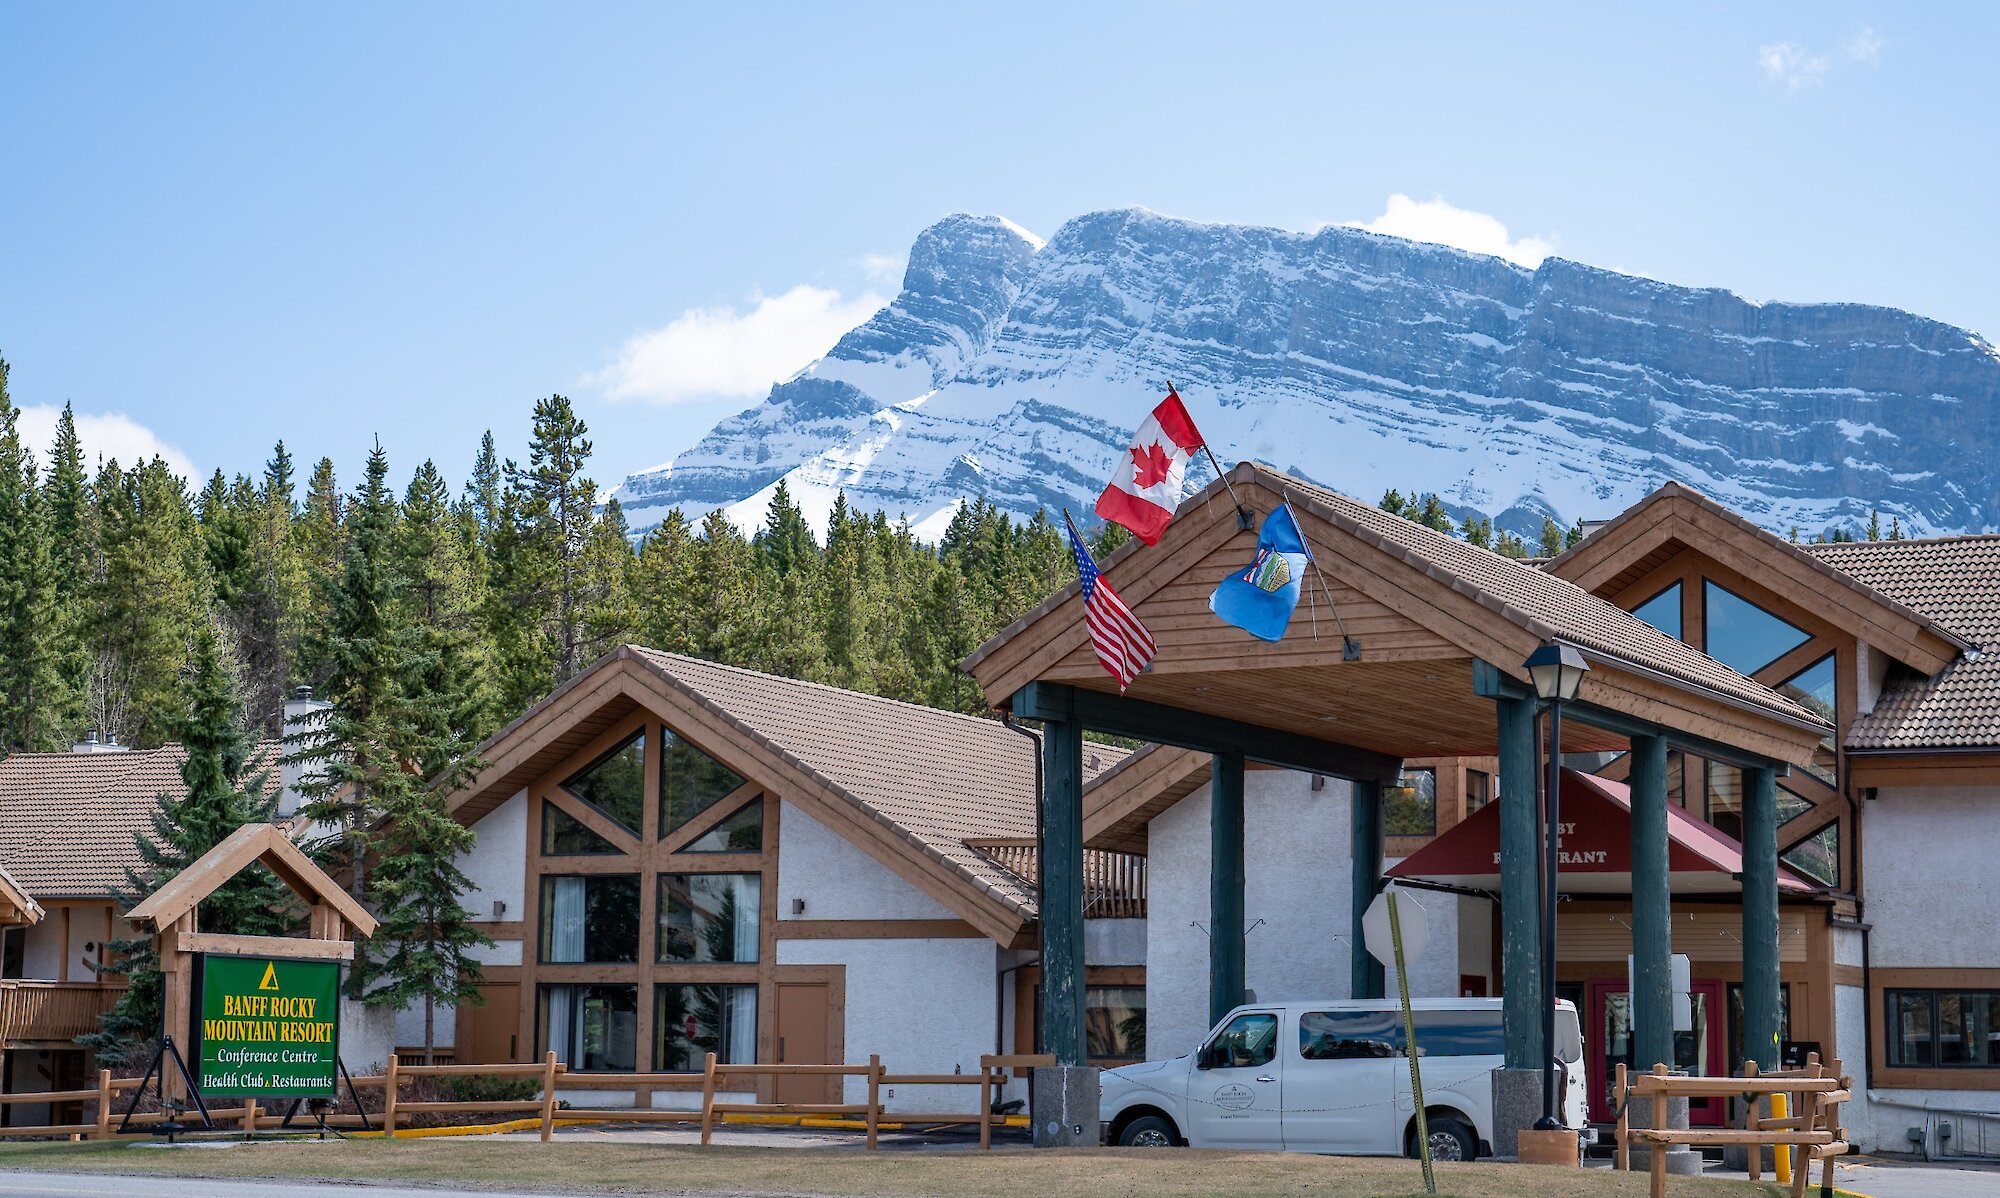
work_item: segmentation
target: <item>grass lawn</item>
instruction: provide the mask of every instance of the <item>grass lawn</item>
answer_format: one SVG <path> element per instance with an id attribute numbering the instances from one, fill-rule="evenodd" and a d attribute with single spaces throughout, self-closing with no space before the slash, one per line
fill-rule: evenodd
<path id="1" fill-rule="evenodd" d="M 550 1146 L 531 1141 L 477 1142 L 437 1139 L 270 1144 L 163 1151 L 121 1143 L 0 1143 L 0 1169 L 100 1171 L 238 1178 L 304 1178 L 444 1182 L 573 1193 L 725 1193 L 729 1194 L 987 1198 L 1164 1198 L 1228 1195 L 1232 1198 L 1400 1198 L 1423 1193 L 1416 1161 L 1187 1150 L 897 1152 L 682 1145 L 564 1140 Z M 1439 1193 L 1457 1198 L 1591 1198 L 1645 1195 L 1646 1176 L 1486 1163 L 1437 1166 Z M 1687 1198 L 1778 1198 L 1785 1191 L 1773 1184 L 1675 1178 L 1669 1192 Z"/>

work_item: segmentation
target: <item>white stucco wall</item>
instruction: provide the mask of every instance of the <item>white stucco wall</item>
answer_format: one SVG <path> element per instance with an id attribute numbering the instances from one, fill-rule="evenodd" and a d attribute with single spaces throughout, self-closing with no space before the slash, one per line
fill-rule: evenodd
<path id="1" fill-rule="evenodd" d="M 23 946 L 23 978 L 37 980 L 56 980 L 63 951 L 59 914 L 48 912 L 41 922 L 26 928 Z"/>
<path id="2" fill-rule="evenodd" d="M 847 1062 L 863 1062 L 877 1053 L 890 1073 L 977 1073 L 979 1055 L 993 1052 L 996 1038 L 999 950 L 991 941 L 980 937 L 939 940 L 779 940 L 778 964 L 835 964 L 844 966 L 845 990 L 844 1054 Z M 938 1112 L 976 1109 L 978 1092 L 969 1086 L 897 1087 L 883 1098 L 888 1111 Z M 847 1102 L 865 1101 L 866 1081 L 853 1077 L 845 1080 Z"/>
<path id="3" fill-rule="evenodd" d="M 791 803 L 784 803 L 780 818 L 777 910 L 778 919 L 833 920 L 920 920 L 957 918 L 957 914 L 880 864 L 877 860 Z M 793 914 L 794 899 L 806 900 L 802 914 Z"/>
<path id="4" fill-rule="evenodd" d="M 462 902 L 474 919 L 482 921 L 510 921 L 522 919 L 525 911 L 524 895 L 527 815 L 527 797 L 524 789 L 472 825 L 475 841 L 471 850 L 460 857 L 458 865 L 474 885 Z M 505 904 L 504 912 L 496 917 L 493 904 L 496 900 Z"/>
<path id="5" fill-rule="evenodd" d="M 397 1024 L 402 1014 L 344 998 L 341 1005 L 339 1056 L 351 1074 L 357 1077 L 381 1072 L 395 1047 Z"/>

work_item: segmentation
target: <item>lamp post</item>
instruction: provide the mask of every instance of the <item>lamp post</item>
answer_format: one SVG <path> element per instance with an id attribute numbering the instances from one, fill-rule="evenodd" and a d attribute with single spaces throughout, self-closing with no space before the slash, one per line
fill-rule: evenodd
<path id="1" fill-rule="evenodd" d="M 1545 1131 L 1562 1129 L 1555 1046 L 1556 934 L 1560 829 L 1561 705 L 1576 698 L 1583 674 L 1590 669 L 1578 651 L 1569 645 L 1551 641 L 1536 649 L 1524 663 L 1537 692 L 1547 706 L 1549 719 L 1545 825 L 1545 856 L 1541 934 L 1543 997 L 1541 1017 L 1544 1111 L 1534 1128 Z"/>

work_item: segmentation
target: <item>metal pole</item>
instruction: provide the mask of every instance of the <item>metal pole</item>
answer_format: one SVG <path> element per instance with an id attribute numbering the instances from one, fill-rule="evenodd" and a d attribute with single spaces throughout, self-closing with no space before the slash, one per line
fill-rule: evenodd
<path id="1" fill-rule="evenodd" d="M 1549 706 L 1548 765 L 1547 771 L 1543 926 L 1542 930 L 1541 1067 L 1544 1077 L 1544 1112 L 1535 1127 L 1539 1130 L 1559 1130 L 1563 1125 L 1559 1116 L 1558 1078 L 1555 1068 L 1555 1030 L 1557 919 L 1560 828 L 1561 734 L 1561 699 L 1551 699 Z"/>

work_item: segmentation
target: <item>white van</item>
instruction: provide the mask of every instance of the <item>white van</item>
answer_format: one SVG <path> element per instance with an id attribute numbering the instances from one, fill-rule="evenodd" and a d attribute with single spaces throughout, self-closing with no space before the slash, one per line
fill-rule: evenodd
<path id="1" fill-rule="evenodd" d="M 1118 1146 L 1263 1149 L 1351 1155 L 1416 1155 L 1416 1125 L 1400 1008 L 1382 1000 L 1243 1005 L 1226 1016 L 1195 1051 L 1181 1057 L 1109 1069 L 1102 1074 L 1100 1114 L 1107 1141 Z M 1431 1152 L 1436 1160 L 1469 1160 L 1492 1152 L 1492 1074 L 1503 1065 L 1502 1005 L 1496 998 L 1413 1000 Z M 1587 1133 L 1583 1044 L 1574 1003 L 1557 1002 L 1557 1045 L 1565 1076 L 1564 1123 Z"/>

